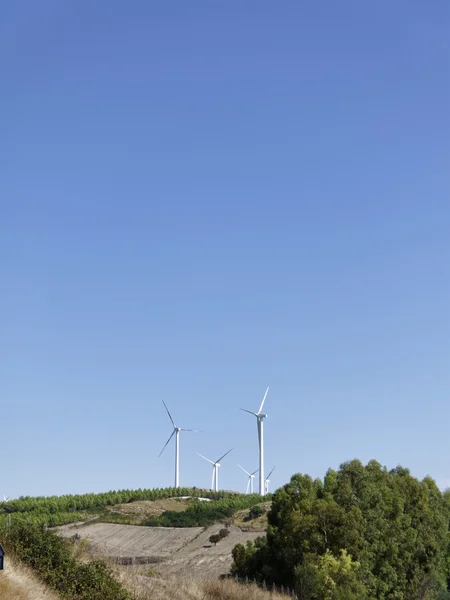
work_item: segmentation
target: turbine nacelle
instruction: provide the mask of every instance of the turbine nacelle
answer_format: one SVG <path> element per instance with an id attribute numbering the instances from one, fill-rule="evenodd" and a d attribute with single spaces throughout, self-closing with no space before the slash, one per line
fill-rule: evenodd
<path id="1" fill-rule="evenodd" d="M 219 490 L 218 485 L 219 473 L 220 461 L 234 449 L 232 448 L 219 458 L 215 461 L 213 461 L 204 456 L 197 452 L 199 456 L 208 462 L 213 466 L 212 476 L 212 480 L 211 489 L 217 491 Z"/>

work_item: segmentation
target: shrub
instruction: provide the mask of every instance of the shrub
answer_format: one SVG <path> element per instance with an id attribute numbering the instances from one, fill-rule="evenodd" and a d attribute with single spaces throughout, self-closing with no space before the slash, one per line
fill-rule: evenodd
<path id="1" fill-rule="evenodd" d="M 263 515 L 266 513 L 266 509 L 263 506 L 259 505 L 255 505 L 250 509 L 249 514 L 251 519 L 254 519 Z"/>
<path id="2" fill-rule="evenodd" d="M 42 581 L 68 599 L 73 600 L 132 600 L 130 594 L 113 578 L 111 570 L 103 563 L 99 561 L 92 561 L 80 564 L 72 555 L 69 542 L 38 525 L 34 525 L 27 520 L 17 518 L 6 528 L 4 523 L 0 525 L 0 533 L 7 551 L 15 552 L 20 560 L 34 569 Z"/>

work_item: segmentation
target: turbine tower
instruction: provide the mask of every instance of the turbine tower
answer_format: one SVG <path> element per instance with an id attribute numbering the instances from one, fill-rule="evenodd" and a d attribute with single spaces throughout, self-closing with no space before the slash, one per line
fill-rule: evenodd
<path id="1" fill-rule="evenodd" d="M 275 466 L 274 466 L 265 479 L 265 494 L 268 494 L 269 492 L 269 487 L 270 477 L 273 472 L 275 468 Z"/>
<path id="2" fill-rule="evenodd" d="M 176 426 L 164 400 L 162 400 L 171 422 L 173 426 L 173 431 L 160 453 L 159 456 L 160 457 L 174 435 L 175 435 L 175 488 L 179 488 L 179 435 L 180 431 L 185 431 L 198 432 L 198 430 L 188 429 L 181 428 Z"/>
<path id="3" fill-rule="evenodd" d="M 214 462 L 197 452 L 197 454 L 208 462 L 213 465 L 211 490 L 218 492 L 219 490 L 218 481 L 219 477 L 219 473 L 220 461 L 234 449 L 232 448 L 222 456 Z"/>
<path id="4" fill-rule="evenodd" d="M 259 493 L 262 497 L 264 494 L 264 449 L 263 426 L 263 420 L 269 415 L 261 412 L 263 408 L 264 403 L 269 390 L 268 386 L 259 409 L 257 413 L 255 413 L 246 409 L 240 409 L 246 412 L 255 416 L 257 420 L 257 424 L 259 445 Z"/>
<path id="5" fill-rule="evenodd" d="M 248 476 L 248 481 L 246 490 L 246 494 L 248 494 L 249 493 L 249 489 L 250 487 L 250 494 L 253 494 L 253 480 L 255 476 L 255 475 L 258 471 L 258 469 L 251 473 L 245 470 L 242 466 L 238 464 L 238 465 Z"/>

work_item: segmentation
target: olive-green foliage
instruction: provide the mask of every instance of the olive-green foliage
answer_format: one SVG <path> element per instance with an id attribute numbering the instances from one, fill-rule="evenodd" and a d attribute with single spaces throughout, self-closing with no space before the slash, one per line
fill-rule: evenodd
<path id="1" fill-rule="evenodd" d="M 106 565 L 99 561 L 80 563 L 73 556 L 69 543 L 41 526 L 33 524 L 22 518 L 18 518 L 11 523 L 5 525 L 4 519 L 0 525 L 0 534 L 6 551 L 15 553 L 21 561 L 33 568 L 44 583 L 59 592 L 62 597 L 72 600 L 133 600 L 130 595 L 114 578 Z"/>
<path id="2" fill-rule="evenodd" d="M 210 542 L 215 544 L 215 545 L 220 541 L 229 535 L 229 530 L 225 528 L 221 528 L 218 534 L 210 535 L 209 540 Z"/>
<path id="3" fill-rule="evenodd" d="M 272 508 L 268 515 L 268 535 L 244 546 L 238 544 L 233 551 L 233 571 L 239 575 L 295 587 L 300 600 L 356 599 L 383 600 L 388 598 L 398 600 L 430 599 L 444 592 L 449 572 L 448 533 L 450 498 L 441 493 L 431 478 L 419 481 L 411 476 L 408 470 L 399 467 L 389 472 L 374 460 L 365 466 L 356 460 L 341 465 L 338 472 L 330 470 L 323 480 L 312 480 L 308 475 L 294 475 L 290 482 L 274 494 Z"/>
<path id="4" fill-rule="evenodd" d="M 255 505 L 250 509 L 249 514 L 250 519 L 254 519 L 266 513 L 266 509 L 263 506 L 259 505 Z"/>

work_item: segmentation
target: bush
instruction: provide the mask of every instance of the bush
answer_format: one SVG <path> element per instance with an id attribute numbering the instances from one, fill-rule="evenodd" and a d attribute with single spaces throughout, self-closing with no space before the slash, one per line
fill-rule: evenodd
<path id="1" fill-rule="evenodd" d="M 221 528 L 223 529 L 220 529 L 219 534 L 220 539 L 222 539 L 228 536 L 229 534 L 229 530 L 225 528 Z"/>
<path id="2" fill-rule="evenodd" d="M 72 600 L 132 600 L 130 594 L 114 579 L 110 570 L 105 564 L 99 561 L 92 561 L 80 564 L 72 555 L 69 542 L 46 530 L 41 526 L 32 524 L 26 520 L 17 518 L 6 528 L 4 523 L 0 524 L 0 533 L 7 552 L 14 552 L 20 560 L 34 569 L 41 580 L 66 598 Z"/>
<path id="3" fill-rule="evenodd" d="M 266 513 L 266 509 L 263 506 L 259 505 L 255 505 L 250 509 L 249 514 L 251 519 L 254 519 L 263 515 Z"/>
<path id="4" fill-rule="evenodd" d="M 210 543 L 213 543 L 215 546 L 221 539 L 221 538 L 219 534 L 213 534 L 215 535 L 211 535 L 209 539 Z"/>

